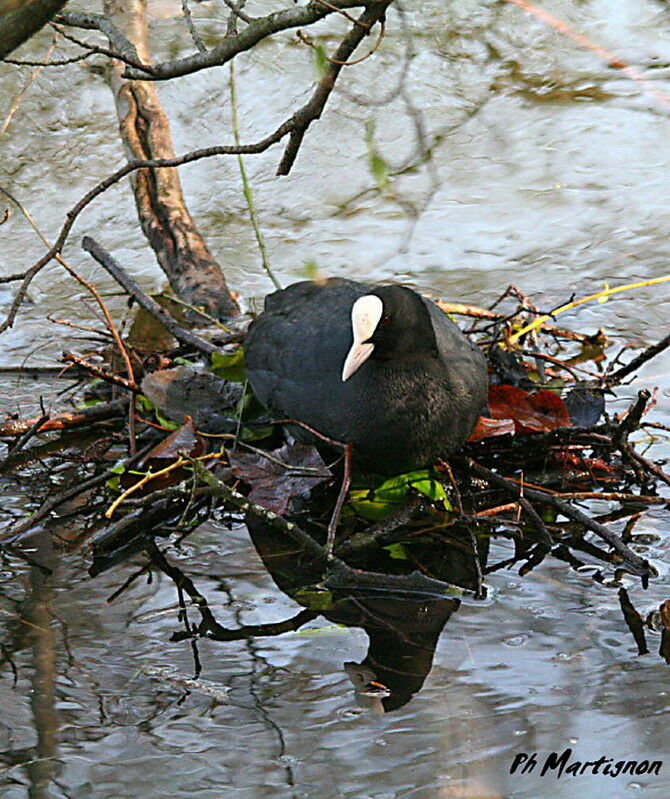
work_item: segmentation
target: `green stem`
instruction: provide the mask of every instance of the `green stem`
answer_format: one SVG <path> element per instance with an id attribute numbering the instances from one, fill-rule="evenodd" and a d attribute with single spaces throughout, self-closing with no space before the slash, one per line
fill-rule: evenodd
<path id="1" fill-rule="evenodd" d="M 260 254 L 263 267 L 276 289 L 281 290 L 282 286 L 275 275 L 269 263 L 265 242 L 258 220 L 251 187 L 246 171 L 243 155 L 238 154 L 237 158 L 243 185 L 243 189 Z M 233 132 L 235 145 L 239 147 L 240 143 L 237 109 L 238 110 L 234 65 L 232 60 L 229 65 L 230 73 L 231 112 Z"/>

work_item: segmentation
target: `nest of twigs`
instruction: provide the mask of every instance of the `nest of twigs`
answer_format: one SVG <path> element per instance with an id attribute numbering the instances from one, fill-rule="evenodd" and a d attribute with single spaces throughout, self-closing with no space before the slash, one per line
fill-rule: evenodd
<path id="1" fill-rule="evenodd" d="M 658 488 L 670 485 L 670 475 L 640 452 L 630 437 L 640 431 L 662 435 L 669 430 L 644 418 L 655 399 L 645 390 L 625 413 L 609 415 L 606 400 L 616 386 L 670 344 L 670 336 L 642 352 L 627 364 L 607 360 L 605 334 L 585 335 L 562 329 L 518 290 L 510 287 L 489 310 L 438 302 L 445 312 L 454 313 L 489 357 L 492 386 L 488 411 L 462 452 L 428 470 L 385 480 L 363 475 L 355 483 L 341 517 L 333 555 L 324 548 L 325 531 L 341 478 L 338 458 L 326 465 L 314 448 L 284 442 L 282 429 L 256 404 L 245 387 L 242 364 L 244 325 L 195 333 L 181 326 L 138 287 L 100 245 L 86 238 L 85 247 L 174 341 L 171 351 L 143 352 L 115 334 L 116 349 L 64 355 L 68 376 L 79 375 L 81 384 L 76 407 L 33 419 L 8 419 L 0 425 L 0 437 L 7 447 L 0 474 L 32 481 L 45 495 L 28 518 L 16 520 L 0 533 L 0 545 L 15 551 L 36 532 L 51 529 L 55 545 L 66 549 L 92 543 L 95 573 L 140 550 L 156 554 L 155 537 L 182 538 L 209 517 L 247 519 L 297 543 L 328 586 L 434 594 L 453 589 L 433 557 L 439 546 L 456 546 L 473 564 L 462 586 L 478 598 L 486 595 L 485 573 L 519 562 L 524 573 L 552 555 L 576 568 L 596 564 L 594 578 L 618 584 L 624 572 L 646 581 L 656 573 L 651 565 L 630 543 L 634 524 L 648 508 L 669 505 Z M 482 552 L 493 535 L 512 540 L 515 550 L 508 560 L 488 565 Z M 593 515 L 590 502 L 607 502 L 607 513 Z M 184 369 L 192 395 L 178 387 Z M 432 547 L 430 569 L 425 564 L 426 545 Z M 58 473 L 61 490 L 55 491 L 52 476 Z M 194 381 L 203 387 L 204 394 L 195 393 Z"/>

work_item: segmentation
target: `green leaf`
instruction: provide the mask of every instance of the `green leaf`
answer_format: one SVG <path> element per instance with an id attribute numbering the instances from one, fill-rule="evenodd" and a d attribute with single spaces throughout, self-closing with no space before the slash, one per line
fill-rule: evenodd
<path id="1" fill-rule="evenodd" d="M 350 504 L 359 515 L 366 519 L 373 521 L 378 521 L 383 519 L 396 509 L 404 505 L 408 494 L 412 489 L 422 494 L 432 501 L 441 501 L 449 511 L 452 507 L 442 484 L 434 478 L 429 470 L 418 470 L 389 478 L 375 489 L 358 489 L 350 491 Z"/>
<path id="2" fill-rule="evenodd" d="M 101 403 L 103 401 L 98 398 L 93 398 L 86 400 L 76 404 L 75 409 L 79 410 L 88 408 L 93 407 Z"/>
<path id="3" fill-rule="evenodd" d="M 243 347 L 238 347 L 234 352 L 226 353 L 212 353 L 211 358 L 211 371 L 216 375 L 229 381 L 243 383 L 246 379 Z"/>
<path id="4" fill-rule="evenodd" d="M 543 522 L 548 523 L 554 523 L 557 518 L 557 511 L 550 507 L 546 506 L 540 510 L 540 516 Z"/>
<path id="5" fill-rule="evenodd" d="M 144 395 L 139 393 L 136 398 L 136 402 L 139 407 L 143 411 L 147 413 L 153 413 L 156 408 L 155 404 Z"/>
<path id="6" fill-rule="evenodd" d="M 371 173 L 374 178 L 378 188 L 381 190 L 387 189 L 389 185 L 389 168 L 387 163 L 377 151 L 375 151 L 369 154 L 369 166 Z"/>
<path id="7" fill-rule="evenodd" d="M 169 430 L 175 430 L 182 426 L 178 423 L 165 417 L 152 401 L 148 399 L 145 395 L 138 394 L 136 400 L 139 407 L 145 414 L 153 414 L 158 424 L 159 424 Z"/>
<path id="8" fill-rule="evenodd" d="M 409 560 L 408 552 L 406 546 L 402 543 L 395 543 L 382 548 L 389 552 L 391 558 L 401 560 Z"/>
<path id="9" fill-rule="evenodd" d="M 261 427 L 251 428 L 243 425 L 240 431 L 240 439 L 247 442 L 257 441 L 269 437 L 274 432 L 274 428 L 269 425 L 259 426 Z"/>
<path id="10" fill-rule="evenodd" d="M 368 153 L 368 165 L 371 173 L 379 189 L 383 191 L 387 189 L 390 185 L 389 174 L 389 166 L 387 162 L 381 155 L 375 145 L 374 138 L 375 124 L 372 119 L 367 123 L 365 137 Z"/>
<path id="11" fill-rule="evenodd" d="M 328 67 L 328 60 L 325 49 L 322 45 L 313 45 L 314 63 L 317 76 L 319 79 L 323 77 Z"/>
<path id="12" fill-rule="evenodd" d="M 306 587 L 300 589 L 292 595 L 292 598 L 301 605 L 311 610 L 318 611 L 327 611 L 333 608 L 334 602 L 333 597 L 331 592 L 317 589 L 310 587 Z"/>

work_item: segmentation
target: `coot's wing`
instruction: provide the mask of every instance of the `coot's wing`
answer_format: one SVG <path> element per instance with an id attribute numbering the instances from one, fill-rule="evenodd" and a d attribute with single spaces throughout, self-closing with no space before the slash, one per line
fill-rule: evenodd
<path id="1" fill-rule="evenodd" d="M 447 368 L 452 390 L 459 400 L 460 407 L 464 408 L 471 404 L 475 421 L 486 404 L 489 384 L 486 360 L 481 350 L 466 337 L 455 323 L 431 301 L 424 299 L 429 311 L 441 359 Z"/>

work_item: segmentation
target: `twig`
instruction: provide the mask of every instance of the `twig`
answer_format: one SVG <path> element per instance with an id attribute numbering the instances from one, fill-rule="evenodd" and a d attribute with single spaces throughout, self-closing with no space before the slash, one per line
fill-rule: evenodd
<path id="1" fill-rule="evenodd" d="M 59 264 L 94 297 L 103 315 L 107 328 L 115 343 L 124 363 L 129 382 L 134 385 L 134 372 L 130 358 L 109 311 L 97 288 L 78 274 L 58 253 L 55 257 Z M 30 213 L 23 204 L 4 188 L 0 187 L 0 191 L 8 197 L 20 210 L 44 245 L 49 248 L 49 243 Z M 132 407 L 130 408 L 131 416 L 129 420 L 129 446 L 131 455 L 136 451 L 136 445 Z"/>
<path id="2" fill-rule="evenodd" d="M 11 103 L 4 121 L 0 129 L 0 135 L 3 135 L 7 130 L 21 103 L 24 96 L 31 85 L 38 77 L 44 67 L 51 64 L 50 57 L 56 46 L 55 38 L 47 53 L 47 57 L 44 63 L 25 64 L 36 67 L 28 76 L 23 85 Z M 16 63 L 9 59 L 1 59 L 7 63 Z"/>
<path id="3" fill-rule="evenodd" d="M 460 492 L 450 464 L 446 461 L 442 461 L 442 465 L 445 469 L 449 478 L 454 494 L 454 500 L 457 512 L 462 515 L 463 513 L 463 507 Z"/>
<path id="4" fill-rule="evenodd" d="M 242 14 L 228 2 L 227 5 L 242 19 L 247 23 L 247 27 L 239 33 L 226 37 L 206 53 L 196 53 L 183 58 L 168 61 L 154 65 L 152 74 L 147 75 L 132 68 L 125 70 L 124 78 L 131 79 L 163 80 L 190 74 L 209 67 L 224 65 L 240 53 L 251 49 L 262 40 L 278 32 L 315 23 L 340 9 L 367 6 L 374 7 L 378 3 L 369 3 L 369 0 L 330 0 L 329 8 L 315 0 L 304 5 L 297 5 L 260 17 L 252 18 Z"/>
<path id="5" fill-rule="evenodd" d="M 26 276 L 26 272 L 16 273 L 6 276 L 0 276 L 0 284 L 3 284 L 16 281 L 23 280 Z"/>
<path id="6" fill-rule="evenodd" d="M 319 3 L 332 11 L 336 12 L 343 16 L 350 21 L 355 24 L 365 27 L 363 23 L 358 20 L 350 14 L 345 10 L 334 5 L 326 0 L 315 0 Z"/>
<path id="7" fill-rule="evenodd" d="M 40 429 L 45 422 L 49 420 L 49 414 L 43 412 L 43 415 L 36 420 L 21 436 L 11 448 L 9 453 L 13 456 L 17 454 Z"/>
<path id="8" fill-rule="evenodd" d="M 625 377 L 638 369 L 645 363 L 670 346 L 670 333 L 668 335 L 655 344 L 650 346 L 637 356 L 629 363 L 608 376 L 606 380 L 608 384 L 618 383 Z"/>
<path id="9" fill-rule="evenodd" d="M 207 53 L 207 49 L 198 33 L 197 32 L 194 25 L 188 0 L 181 0 L 181 4 L 183 15 L 191 37 L 193 41 L 200 53 Z"/>
<path id="10" fill-rule="evenodd" d="M 84 492 L 104 484 L 110 477 L 110 472 L 106 471 L 78 484 L 56 496 L 48 499 L 39 509 L 36 513 L 16 526 L 0 532 L 0 540 L 3 546 L 13 542 L 33 529 L 57 507 L 72 498 L 80 495 Z M 147 454 L 155 444 L 150 443 L 134 455 L 122 461 L 121 466 L 129 468 Z"/>
<path id="11" fill-rule="evenodd" d="M 641 419 L 645 411 L 647 405 L 651 397 L 651 393 L 648 390 L 644 389 L 638 392 L 638 399 L 617 427 L 612 436 L 612 441 L 615 447 L 627 443 L 629 434 L 638 428 Z"/>
<path id="12" fill-rule="evenodd" d="M 286 136 L 292 128 L 292 121 L 290 120 L 281 125 L 271 134 L 255 144 L 236 146 L 216 146 L 193 151 L 182 156 L 170 159 L 158 159 L 130 161 L 101 181 L 84 195 L 66 214 L 66 219 L 53 246 L 26 272 L 22 283 L 17 291 L 6 318 L 0 325 L 0 333 L 13 326 L 19 308 L 34 277 L 54 258 L 60 253 L 74 223 L 79 215 L 92 201 L 126 176 L 139 169 L 169 167 L 178 166 L 216 155 L 254 154 L 263 152 Z"/>
<path id="13" fill-rule="evenodd" d="M 665 472 L 656 464 L 636 452 L 630 444 L 626 443 L 620 443 L 619 448 L 623 455 L 633 464 L 637 464 L 645 470 L 651 473 L 667 485 L 670 485 L 670 475 Z"/>
<path id="14" fill-rule="evenodd" d="M 212 453 L 194 458 L 188 458 L 184 456 L 180 456 L 173 462 L 166 467 L 158 471 L 154 472 L 149 471 L 136 483 L 132 485 L 113 501 L 104 514 L 106 518 L 111 518 L 120 505 L 130 496 L 158 477 L 164 476 L 180 468 L 186 464 L 193 465 L 195 462 L 219 459 L 228 455 L 224 450 L 220 452 Z"/>
<path id="15" fill-rule="evenodd" d="M 571 310 L 583 304 L 602 299 L 607 298 L 615 294 L 637 288 L 646 287 L 670 281 L 670 274 L 665 276 L 606 289 L 581 298 L 577 300 L 572 300 L 562 305 L 555 309 L 549 314 L 542 315 L 513 334 L 508 339 L 509 343 L 515 343 L 523 336 L 542 326 L 545 322 L 566 311 Z M 512 2 L 515 0 L 506 0 Z"/>
<path id="16" fill-rule="evenodd" d="M 39 427 L 38 432 L 44 432 L 52 430 L 59 430 L 116 417 L 126 410 L 129 401 L 125 398 L 80 409 L 60 413 L 52 416 Z M 22 435 L 34 424 L 35 420 L 11 420 L 0 423 L 0 437 L 10 437 Z"/>
<path id="17" fill-rule="evenodd" d="M 178 340 L 183 343 L 194 347 L 199 351 L 207 353 L 218 352 L 219 348 L 202 338 L 180 326 L 158 303 L 142 291 L 133 278 L 127 273 L 108 251 L 89 236 L 84 236 L 82 240 L 82 247 L 136 300 L 138 304 L 153 316 Z"/>
<path id="18" fill-rule="evenodd" d="M 89 373 L 102 380 L 121 387 L 134 393 L 141 393 L 141 387 L 133 380 L 129 380 L 124 378 L 119 375 L 111 373 L 96 364 L 92 363 L 73 353 L 65 352 L 62 357 L 63 361 L 74 364 L 81 367 Z"/>
<path id="19" fill-rule="evenodd" d="M 390 0 L 384 2 L 376 3 L 366 8 L 339 45 L 333 60 L 329 64 L 310 100 L 298 111 L 291 118 L 293 125 L 285 151 L 277 170 L 276 175 L 288 175 L 294 163 L 304 137 L 311 123 L 320 118 L 327 101 L 332 91 L 343 64 L 347 61 L 373 25 L 383 19 Z"/>
<path id="20" fill-rule="evenodd" d="M 485 598 L 486 594 L 483 588 L 483 581 L 484 581 L 481 564 L 479 556 L 476 533 L 472 527 L 468 526 L 468 532 L 471 544 L 473 554 L 473 558 L 475 566 L 476 584 L 475 598 L 480 599 Z"/>
<path id="21" fill-rule="evenodd" d="M 341 558 L 359 556 L 367 551 L 376 550 L 391 543 L 396 543 L 397 539 L 396 530 L 405 526 L 423 506 L 419 496 L 412 494 L 405 505 L 389 517 L 361 532 L 353 535 L 349 538 L 335 546 L 334 551 L 336 555 Z"/>
<path id="22" fill-rule="evenodd" d="M 238 0 L 238 2 L 234 2 L 234 0 L 223 0 L 225 4 L 231 11 L 227 26 L 227 35 L 237 35 L 237 20 L 240 19 L 249 25 L 254 19 L 251 17 L 242 10 L 246 3 L 246 0 Z"/>
<path id="23" fill-rule="evenodd" d="M 519 505 L 523 508 L 534 523 L 537 528 L 543 543 L 547 546 L 553 546 L 553 540 L 551 535 L 544 522 L 525 496 L 524 494 L 528 495 L 529 490 L 525 484 L 520 486 L 480 465 L 470 458 L 465 458 L 468 469 L 484 479 L 488 482 L 501 488 L 515 497 Z"/>
<path id="24" fill-rule="evenodd" d="M 70 26 L 90 30 L 97 30 L 103 33 L 115 50 L 111 51 L 98 48 L 81 41 L 59 29 L 60 34 L 81 46 L 90 49 L 98 49 L 101 53 L 120 60 L 130 65 L 140 74 L 135 77 L 146 78 L 154 72 L 154 66 L 142 63 L 134 46 L 119 30 L 108 16 L 102 14 L 65 11 L 56 16 L 55 21 Z"/>
<path id="25" fill-rule="evenodd" d="M 377 40 L 371 49 L 363 56 L 357 59 L 345 61 L 339 61 L 334 58 L 326 58 L 330 63 L 337 64 L 341 66 L 352 66 L 363 62 L 373 55 L 379 48 L 385 36 L 385 21 L 382 17 L 380 21 L 380 31 Z"/>
<path id="26" fill-rule="evenodd" d="M 543 503 L 552 507 L 568 518 L 581 524 L 607 542 L 621 557 L 625 561 L 627 568 L 632 569 L 633 573 L 645 578 L 656 573 L 647 560 L 642 558 L 631 550 L 614 534 L 603 525 L 595 521 L 579 510 L 573 507 L 567 502 L 555 496 L 536 489 L 525 488 L 526 499 Z M 497 479 L 501 476 L 491 472 L 478 464 L 470 458 L 465 458 L 466 465 L 476 474 L 478 474 L 488 481 L 490 477 Z"/>

